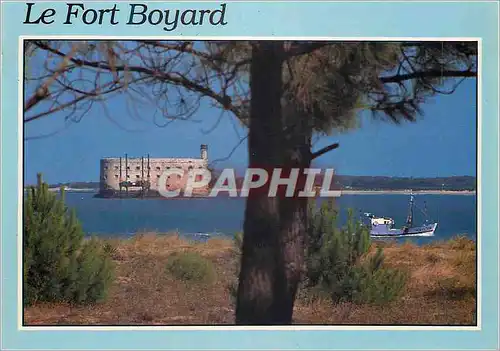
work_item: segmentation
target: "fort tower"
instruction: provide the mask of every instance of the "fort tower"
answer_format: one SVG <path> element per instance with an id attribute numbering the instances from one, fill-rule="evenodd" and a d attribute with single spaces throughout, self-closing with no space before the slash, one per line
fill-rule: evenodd
<path id="1" fill-rule="evenodd" d="M 202 144 L 200 148 L 201 154 L 201 159 L 207 161 L 208 161 L 208 146 L 206 144 Z"/>

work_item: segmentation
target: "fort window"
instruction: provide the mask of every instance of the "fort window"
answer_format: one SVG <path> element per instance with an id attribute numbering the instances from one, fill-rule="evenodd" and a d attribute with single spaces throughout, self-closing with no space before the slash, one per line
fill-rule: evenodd
<path id="1" fill-rule="evenodd" d="M 130 166 L 127 166 L 127 170 L 130 170 Z"/>
<path id="2" fill-rule="evenodd" d="M 136 175 L 136 178 L 140 178 L 140 175 Z"/>
<path id="3" fill-rule="evenodd" d="M 136 166 L 136 170 L 140 170 L 140 166 Z"/>
<path id="4" fill-rule="evenodd" d="M 127 175 L 127 178 L 130 178 L 130 175 Z"/>
<path id="5" fill-rule="evenodd" d="M 156 167 L 156 170 L 159 171 L 160 169 L 160 167 Z"/>
<path id="6" fill-rule="evenodd" d="M 118 176 L 119 175 L 115 174 L 115 178 L 118 178 Z"/>
<path id="7" fill-rule="evenodd" d="M 120 168 L 117 166 L 115 166 L 114 169 L 117 170 Z"/>
<path id="8" fill-rule="evenodd" d="M 157 178 L 160 178 L 160 175 L 158 173 Z"/>

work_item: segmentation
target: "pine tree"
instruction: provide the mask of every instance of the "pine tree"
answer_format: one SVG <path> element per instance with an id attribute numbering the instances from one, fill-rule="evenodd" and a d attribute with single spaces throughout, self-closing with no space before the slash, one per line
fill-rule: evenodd
<path id="1" fill-rule="evenodd" d="M 55 193 L 50 192 L 47 184 L 42 181 L 42 175 L 38 174 L 37 186 L 29 189 L 24 206 L 24 223 L 23 242 L 24 258 L 23 262 L 24 282 L 24 304 L 31 304 L 38 301 L 66 301 L 83 303 L 98 301 L 105 297 L 105 293 L 113 277 L 113 271 L 111 259 L 104 253 L 99 242 L 95 240 L 84 242 L 84 233 L 74 211 L 69 211 L 65 204 L 65 197 L 64 188 L 61 188 L 61 195 L 59 199 Z"/>
<path id="2" fill-rule="evenodd" d="M 343 228 L 337 228 L 337 211 L 332 202 L 324 202 L 320 208 L 316 209 L 313 203 L 310 207 L 310 219 L 308 229 L 308 241 L 306 265 L 305 289 L 312 292 L 329 295 L 334 302 L 343 301 L 349 301 L 357 303 L 385 303 L 398 297 L 405 287 L 406 279 L 406 273 L 399 270 L 384 267 L 384 257 L 382 248 L 378 248 L 375 254 L 364 260 L 368 253 L 371 243 L 369 229 L 354 219 L 352 210 L 349 210 L 347 225 Z"/>

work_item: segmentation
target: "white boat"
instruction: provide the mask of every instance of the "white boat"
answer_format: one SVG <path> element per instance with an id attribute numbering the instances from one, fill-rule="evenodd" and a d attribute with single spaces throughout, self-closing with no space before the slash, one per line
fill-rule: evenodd
<path id="1" fill-rule="evenodd" d="M 395 224 L 394 220 L 392 218 L 384 217 L 377 217 L 370 213 L 365 213 L 365 215 L 370 221 L 370 236 L 373 237 L 384 237 L 382 238 L 398 237 L 425 236 L 433 236 L 437 227 L 438 223 L 429 223 L 427 220 L 424 224 L 416 226 L 413 225 L 413 217 L 414 197 L 412 193 L 410 196 L 410 204 L 409 211 L 405 226 L 401 228 L 394 228 Z"/>

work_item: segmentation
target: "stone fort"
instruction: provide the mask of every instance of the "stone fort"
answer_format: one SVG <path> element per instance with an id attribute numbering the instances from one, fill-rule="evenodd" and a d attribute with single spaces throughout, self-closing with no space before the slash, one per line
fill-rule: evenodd
<path id="1" fill-rule="evenodd" d="M 187 173 L 191 170 L 196 168 L 208 170 L 208 149 L 207 145 L 202 144 L 200 148 L 200 158 L 168 158 L 130 157 L 108 158 L 104 158 L 100 160 L 100 192 L 113 192 L 125 190 L 130 191 L 138 191 L 145 190 L 158 191 L 159 187 L 159 179 L 164 171 L 170 169 L 178 169 L 184 171 L 185 177 L 175 174 L 168 177 L 166 186 L 168 190 L 182 189 L 185 185 L 187 178 Z M 193 193 L 208 193 L 208 186 L 204 188 L 193 189 Z"/>

